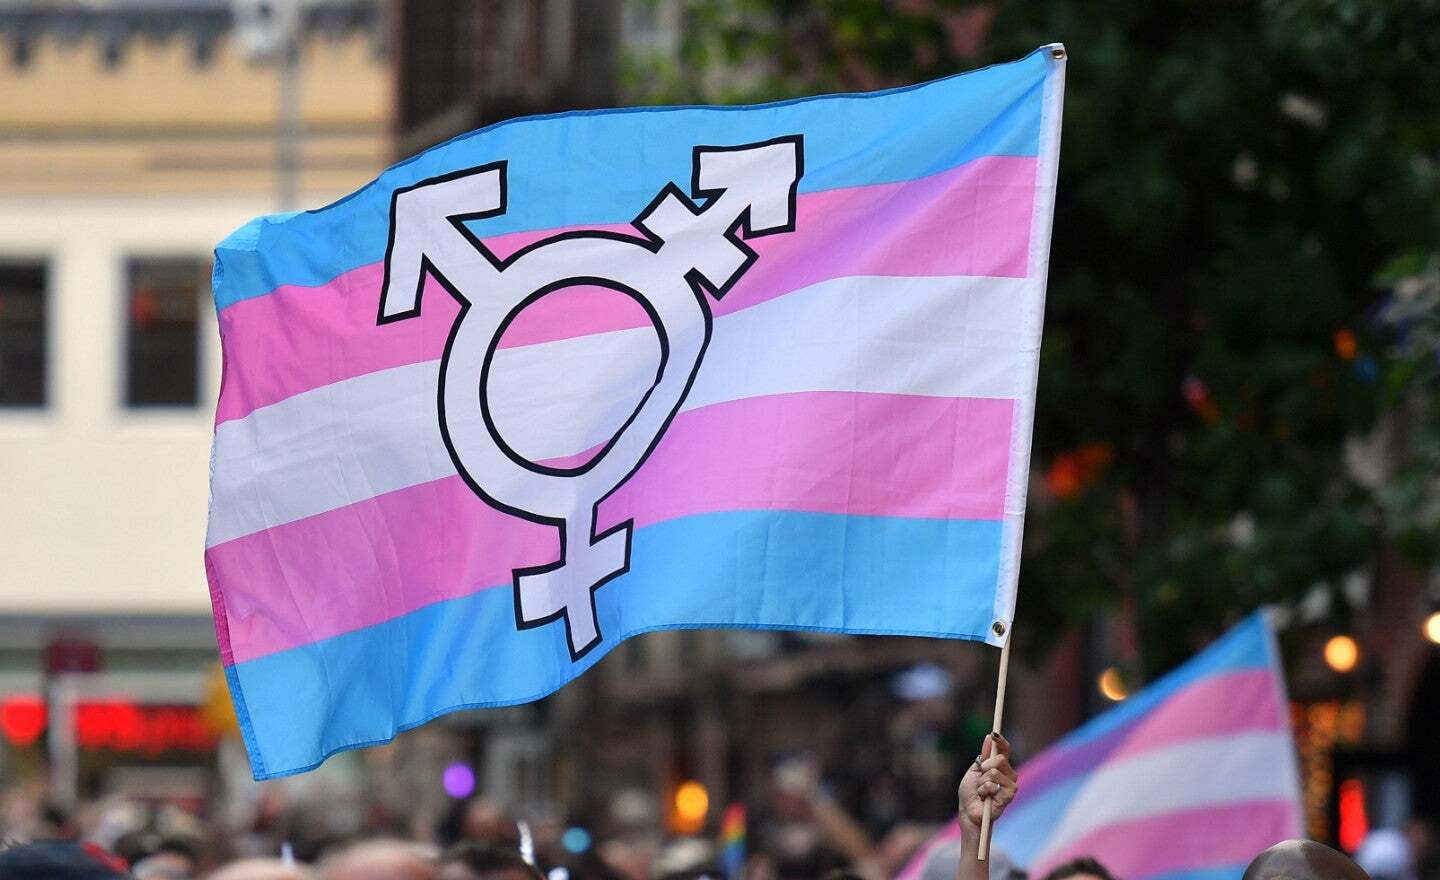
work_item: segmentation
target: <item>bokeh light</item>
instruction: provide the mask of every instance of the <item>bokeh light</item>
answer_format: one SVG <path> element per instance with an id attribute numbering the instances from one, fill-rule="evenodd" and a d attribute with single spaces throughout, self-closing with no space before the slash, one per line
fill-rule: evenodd
<path id="1" fill-rule="evenodd" d="M 1335 352 L 1341 358 L 1345 360 L 1353 360 L 1356 356 L 1358 349 L 1358 342 L 1354 332 L 1348 329 L 1342 329 L 1335 332 L 1333 339 Z"/>
<path id="2" fill-rule="evenodd" d="M 1423 631 L 1426 638 L 1433 643 L 1440 645 L 1440 611 L 1436 611 L 1428 616 L 1425 620 L 1423 626 Z"/>
<path id="3" fill-rule="evenodd" d="M 468 764 L 461 762 L 456 762 L 447 766 L 443 773 L 442 782 L 445 791 L 450 797 L 458 800 L 468 797 L 473 793 L 476 787 L 476 779 L 474 771 Z"/>
<path id="4" fill-rule="evenodd" d="M 1347 673 L 1354 669 L 1358 662 L 1359 656 L 1359 648 L 1354 638 L 1348 635 L 1336 635 L 1327 641 L 1324 648 L 1324 657 L 1327 664 L 1335 671 L 1341 673 Z"/>
<path id="5" fill-rule="evenodd" d="M 1338 818 L 1337 841 L 1345 851 L 1354 854 L 1369 833 L 1369 822 L 1366 809 L 1364 784 L 1358 779 L 1347 779 L 1339 785 L 1337 806 Z"/>
<path id="6" fill-rule="evenodd" d="M 1122 674 L 1117 667 L 1112 666 L 1104 670 L 1099 677 L 1097 683 L 1097 688 L 1102 695 L 1113 702 L 1121 702 L 1129 696 L 1129 691 Z"/>
<path id="7" fill-rule="evenodd" d="M 562 836 L 561 841 L 563 848 L 571 854 L 579 855 L 588 851 L 592 844 L 592 835 L 585 829 L 577 826 L 573 826 L 566 829 Z"/>
<path id="8" fill-rule="evenodd" d="M 693 779 L 682 783 L 677 787 L 674 797 L 674 825 L 683 833 L 696 833 L 702 828 L 709 810 L 709 796 L 706 787 Z"/>

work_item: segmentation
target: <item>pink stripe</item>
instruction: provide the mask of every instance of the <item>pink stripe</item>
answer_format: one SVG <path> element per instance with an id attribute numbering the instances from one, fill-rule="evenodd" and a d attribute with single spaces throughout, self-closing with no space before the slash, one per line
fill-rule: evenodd
<path id="1" fill-rule="evenodd" d="M 1134 728 L 1121 746 L 1112 753 L 1109 760 L 1116 761 L 1188 740 L 1254 731 L 1287 729 L 1289 723 L 1278 700 L 1274 672 L 1267 667 L 1211 677 L 1191 685 L 1151 712 Z"/>
<path id="2" fill-rule="evenodd" d="M 1042 876 L 1053 867 L 1081 856 L 1094 856 L 1116 876 L 1131 880 L 1142 880 L 1164 874 L 1249 862 L 1256 854 L 1274 844 L 1300 834 L 1299 819 L 1293 804 L 1283 800 L 1264 800 L 1172 813 L 1107 825 L 1053 853 L 1046 854 L 1031 867 L 1031 876 Z"/>
<path id="3" fill-rule="evenodd" d="M 219 652 L 223 664 L 227 666 L 234 664 L 234 656 L 230 640 L 230 628 L 228 623 L 222 594 L 218 587 L 218 581 L 215 573 L 211 567 L 210 559 L 207 552 L 205 563 L 207 579 L 212 607 L 214 624 Z"/>
<path id="4" fill-rule="evenodd" d="M 650 319 L 640 304 L 628 296 L 612 289 L 590 285 L 579 285 L 558 290 L 542 298 L 516 316 L 502 337 L 498 347 L 509 348 L 551 341 L 573 335 L 583 335 L 650 326 Z M 574 329 L 579 332 L 567 333 L 563 331 Z"/>
<path id="5" fill-rule="evenodd" d="M 1190 739 L 1248 731 L 1284 729 L 1288 723 L 1277 700 L 1273 673 L 1264 667 L 1210 677 L 1191 684 L 1127 726 L 1072 748 L 1049 749 L 1022 767 L 1020 793 L 1017 804 L 1042 796 L 1051 786 L 1082 773 L 1091 772 L 1102 763 L 1136 755 Z"/>
<path id="6" fill-rule="evenodd" d="M 744 399 L 681 414 L 636 476 L 601 506 L 601 529 L 633 517 L 638 527 L 682 516 L 726 510 L 788 510 L 883 516 L 992 520 L 1002 518 L 1013 404 L 1010 400 L 934 398 L 840 392 L 819 392 Z M 372 625 L 433 603 L 511 581 L 512 568 L 544 564 L 558 558 L 557 530 L 498 513 L 477 498 L 457 476 L 385 494 L 218 545 L 206 552 L 211 582 L 226 584 L 223 602 L 234 663 Z"/>
<path id="7" fill-rule="evenodd" d="M 1036 165 L 1033 157 L 986 157 L 926 178 L 801 195 L 796 232 L 754 240 L 760 259 L 715 309 L 717 315 L 733 312 L 824 280 L 857 275 L 1023 277 L 1026 273 Z M 318 288 L 283 286 L 269 294 L 235 303 L 219 314 L 225 365 L 216 423 L 227 421 L 306 390 L 370 372 L 438 358 L 458 309 L 452 298 L 432 282 L 427 285 L 421 317 L 377 327 L 375 323 L 384 265 L 376 262 L 353 270 Z M 512 328 L 506 343 L 518 345 L 639 326 L 644 313 L 616 310 L 610 298 L 593 289 L 544 298 L 529 309 L 523 328 Z M 487 245 L 503 255 L 563 229 L 510 234 L 486 239 Z M 629 224 L 585 228 L 629 231 Z"/>

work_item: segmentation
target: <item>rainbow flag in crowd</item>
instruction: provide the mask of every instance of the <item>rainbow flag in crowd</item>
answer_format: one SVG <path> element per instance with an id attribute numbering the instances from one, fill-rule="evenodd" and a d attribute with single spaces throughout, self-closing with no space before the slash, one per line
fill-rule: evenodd
<path id="1" fill-rule="evenodd" d="M 519 119 L 461 136 L 388 169 L 366 187 L 320 210 L 255 219 L 217 246 L 213 286 L 225 361 L 214 442 L 206 560 L 221 654 L 256 778 L 303 772 L 336 751 L 381 742 L 450 710 L 534 701 L 575 678 L 626 636 L 665 628 L 752 627 L 955 637 L 1001 643 L 1013 614 L 1058 149 L 1064 51 L 1056 45 L 1015 62 L 908 88 L 743 107 L 632 108 Z"/>
<path id="2" fill-rule="evenodd" d="M 744 875 L 746 855 L 746 807 L 740 803 L 732 803 L 727 807 L 722 815 L 720 830 L 721 851 L 720 856 L 721 866 L 728 880 L 740 880 Z"/>
<path id="3" fill-rule="evenodd" d="M 1123 880 L 1238 880 L 1253 856 L 1279 841 L 1302 836 L 1302 801 L 1283 673 L 1267 614 L 1259 611 L 1187 663 L 1083 726 L 1021 765 L 1017 798 L 994 828 L 993 846 L 1034 878 L 1076 857 L 1093 856 Z M 960 833 L 953 822 L 900 873 L 901 880 L 919 878 L 926 861 Z"/>

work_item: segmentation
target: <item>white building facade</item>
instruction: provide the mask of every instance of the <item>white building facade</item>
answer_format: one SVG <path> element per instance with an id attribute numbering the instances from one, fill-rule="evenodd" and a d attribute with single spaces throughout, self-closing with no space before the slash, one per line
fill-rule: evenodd
<path id="1" fill-rule="evenodd" d="M 304 206 L 319 206 L 363 184 L 391 160 L 392 71 L 384 45 L 386 9 L 379 0 L 319 0 L 302 4 L 293 67 L 246 27 L 246 5 L 217 0 L 117 2 L 13 3 L 0 6 L 0 336 L 0 784 L 26 778 L 50 764 L 69 763 L 51 776 L 62 801 L 89 786 L 144 786 L 144 767 L 214 764 L 214 736 L 198 726 L 216 698 L 217 655 L 203 561 L 210 445 L 222 356 L 208 282 L 214 244 L 255 215 L 274 212 L 286 192 Z"/>

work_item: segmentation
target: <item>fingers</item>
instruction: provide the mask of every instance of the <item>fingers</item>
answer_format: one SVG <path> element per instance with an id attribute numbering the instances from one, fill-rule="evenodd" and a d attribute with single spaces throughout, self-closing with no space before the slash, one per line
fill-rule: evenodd
<path id="1" fill-rule="evenodd" d="M 980 801 L 988 801 L 997 816 L 1014 798 L 1017 790 L 1018 774 L 1010 763 L 1011 745 L 1005 738 L 997 733 L 991 733 L 984 738 L 980 754 L 966 771 L 960 793 L 963 812 L 967 803 L 977 808 Z"/>
<path id="2" fill-rule="evenodd" d="M 998 818 L 999 814 L 1015 798 L 1016 790 L 1012 787 L 1001 787 L 996 789 L 993 793 L 983 798 L 992 804 L 992 811 L 994 818 Z"/>
<path id="3" fill-rule="evenodd" d="M 989 759 L 1001 756 L 1008 757 L 1011 753 L 1010 743 L 1000 733 L 992 732 L 982 740 L 982 746 L 978 761 L 982 763 Z"/>
<path id="4" fill-rule="evenodd" d="M 996 771 L 1012 780 L 1017 779 L 1017 773 L 1008 761 L 1008 757 L 1002 754 L 994 756 L 982 762 L 979 767 L 982 773 L 988 772 L 993 770 Z"/>
<path id="5" fill-rule="evenodd" d="M 1008 771 L 1008 766 L 1001 768 L 997 767 L 986 769 L 975 785 L 975 794 L 985 798 L 995 798 L 1003 792 L 1009 792 L 1005 802 L 1014 796 L 1015 788 L 1015 771 Z"/>

